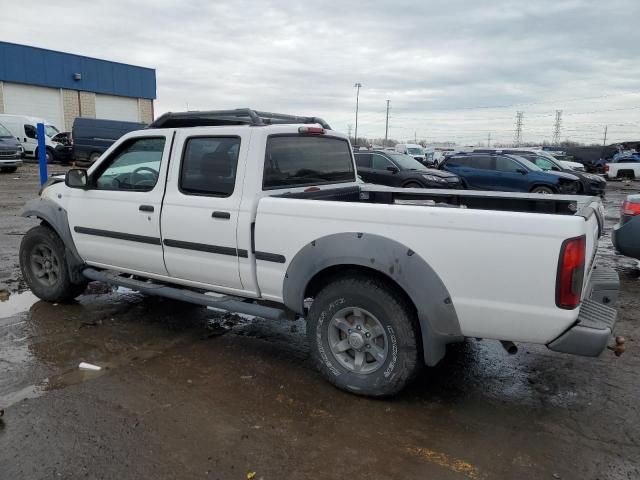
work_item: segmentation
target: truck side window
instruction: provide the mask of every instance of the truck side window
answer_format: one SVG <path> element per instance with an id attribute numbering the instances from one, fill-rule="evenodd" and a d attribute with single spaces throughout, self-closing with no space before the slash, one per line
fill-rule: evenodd
<path id="1" fill-rule="evenodd" d="M 37 132 L 36 128 L 32 125 L 24 125 L 24 127 L 25 135 L 29 138 L 35 139 L 37 136 Z"/>
<path id="2" fill-rule="evenodd" d="M 194 195 L 208 195 L 222 197 L 229 197 L 234 191 L 238 157 L 240 145 L 240 137 L 194 137 L 188 139 L 184 150 L 181 168 L 179 188 L 182 193 Z"/>
<path id="3" fill-rule="evenodd" d="M 95 184 L 96 189 L 105 190 L 151 191 L 157 183 L 166 137 L 146 137 L 131 139 L 125 142 L 101 165 L 96 177 Z"/>
<path id="4" fill-rule="evenodd" d="M 263 182 L 263 190 L 311 185 L 332 184 L 346 182 L 354 182 L 356 179 L 350 146 L 346 140 L 339 138 L 320 136 L 275 135 L 268 138 L 264 167 Z"/>

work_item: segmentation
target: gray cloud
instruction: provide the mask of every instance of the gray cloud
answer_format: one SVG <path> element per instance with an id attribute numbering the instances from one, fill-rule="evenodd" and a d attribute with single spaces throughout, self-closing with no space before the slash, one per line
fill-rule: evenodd
<path id="1" fill-rule="evenodd" d="M 157 68 L 158 87 L 157 114 L 170 110 L 225 108 L 247 106 L 267 110 L 324 116 L 339 131 L 354 123 L 355 81 L 362 82 L 360 132 L 372 136 L 383 136 L 385 99 L 391 99 L 391 136 L 398 138 L 420 138 L 478 143 L 491 131 L 494 140 L 510 141 L 516 110 L 525 111 L 524 140 L 539 141 L 551 137 L 554 109 L 564 110 L 564 136 L 582 141 L 599 141 L 603 125 L 610 124 L 613 138 L 639 137 L 640 89 L 640 67 L 637 54 L 640 3 L 636 0 L 591 1 L 587 0 L 479 1 L 428 1 L 289 2 L 282 0 L 250 1 L 100 1 L 80 3 L 61 0 L 49 6 L 30 0 L 12 6 L 14 19 L 30 18 L 28 29 L 22 21 L 5 22 L 3 33 L 6 40 Z"/>

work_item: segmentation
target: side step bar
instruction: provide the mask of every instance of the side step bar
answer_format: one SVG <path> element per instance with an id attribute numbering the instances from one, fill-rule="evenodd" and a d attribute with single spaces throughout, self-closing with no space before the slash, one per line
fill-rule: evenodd
<path id="1" fill-rule="evenodd" d="M 164 297 L 228 311 L 250 315 L 275 320 L 283 320 L 287 318 L 285 310 L 256 304 L 239 297 L 228 296 L 216 297 L 181 288 L 152 283 L 124 277 L 115 272 L 101 271 L 91 268 L 85 268 L 82 273 L 87 279 L 124 287 L 151 295 Z"/>

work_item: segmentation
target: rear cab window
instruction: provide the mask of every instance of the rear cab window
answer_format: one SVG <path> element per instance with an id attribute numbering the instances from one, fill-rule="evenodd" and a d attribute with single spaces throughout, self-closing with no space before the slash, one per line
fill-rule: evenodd
<path id="1" fill-rule="evenodd" d="M 264 164 L 263 183 L 263 190 L 353 182 L 357 181 L 350 147 L 346 139 L 328 136 L 301 135 L 295 134 L 273 135 L 268 138 Z"/>

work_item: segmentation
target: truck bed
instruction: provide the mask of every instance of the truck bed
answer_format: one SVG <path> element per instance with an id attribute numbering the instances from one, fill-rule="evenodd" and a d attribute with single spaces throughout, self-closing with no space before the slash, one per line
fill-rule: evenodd
<path id="1" fill-rule="evenodd" d="M 589 207 L 593 202 L 598 202 L 596 197 L 568 195 L 554 195 L 550 196 L 528 193 L 475 191 L 470 190 L 426 189 L 417 189 L 397 188 L 366 184 L 368 185 L 289 193 L 278 195 L 274 197 L 315 200 L 400 205 L 411 205 L 431 207 L 466 208 L 470 209 L 566 215 L 591 215 L 592 211 Z"/>

